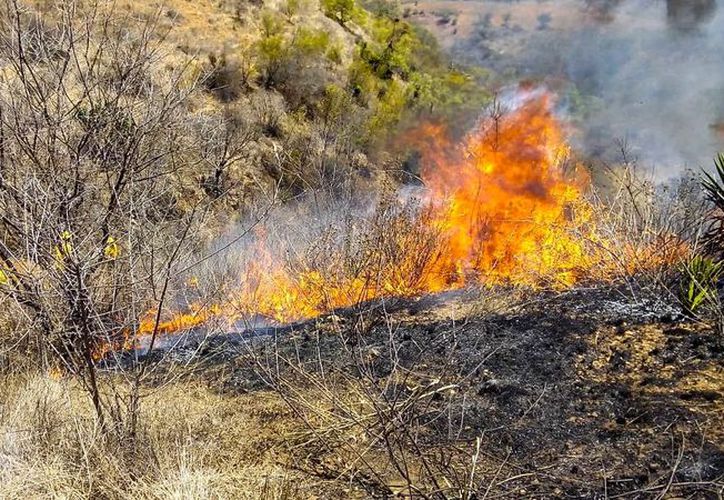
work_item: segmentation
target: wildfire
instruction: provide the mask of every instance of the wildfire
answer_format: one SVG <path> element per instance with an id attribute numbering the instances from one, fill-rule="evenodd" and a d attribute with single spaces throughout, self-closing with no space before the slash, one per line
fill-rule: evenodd
<path id="1" fill-rule="evenodd" d="M 473 279 L 487 283 L 509 282 L 515 284 L 536 285 L 544 282 L 555 287 L 571 286 L 583 271 L 591 267 L 592 255 L 586 251 L 586 237 L 590 231 L 590 208 L 582 195 L 589 181 L 583 170 L 569 164 L 569 151 L 561 125 L 553 114 L 550 95 L 532 91 L 515 109 L 483 121 L 459 148 L 452 148 L 441 127 L 428 126 L 421 132 L 427 139 L 423 155 L 426 160 L 422 174 L 434 211 L 434 222 L 448 237 L 448 250 L 437 265 L 440 272 L 457 272 L 458 280 Z"/>
<path id="2" fill-rule="evenodd" d="M 541 90 L 519 90 L 510 108 L 485 119 L 460 143 L 452 142 L 443 126 L 424 125 L 405 139 L 422 151 L 424 188 L 417 194 L 419 210 L 395 212 L 381 224 L 385 231 L 360 244 L 353 265 L 346 264 L 350 257 L 340 249 L 326 256 L 325 265 L 290 267 L 271 251 L 264 230 L 257 232 L 254 255 L 229 298 L 219 305 L 191 307 L 189 311 L 156 323 L 155 310 L 143 319 L 135 337 L 147 335 L 155 330 L 160 335 L 193 328 L 219 317 L 232 324 L 247 317 L 262 317 L 280 324 L 314 317 L 329 311 L 384 296 L 410 296 L 461 287 L 469 283 L 522 285 L 566 288 L 585 276 L 595 277 L 603 272 L 608 243 L 598 236 L 592 216 L 593 210 L 583 195 L 590 182 L 585 171 L 571 162 L 563 127 L 554 115 L 552 97 Z"/>

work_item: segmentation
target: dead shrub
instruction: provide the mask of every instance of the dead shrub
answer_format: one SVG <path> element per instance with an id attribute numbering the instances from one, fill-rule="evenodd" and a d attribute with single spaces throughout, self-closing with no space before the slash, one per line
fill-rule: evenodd
<path id="1" fill-rule="evenodd" d="M 282 128 L 283 120 L 286 114 L 284 98 L 280 95 L 272 91 L 260 91 L 250 95 L 248 103 L 252 118 L 261 132 L 268 137 L 277 138 L 282 135 Z"/>
<path id="2" fill-rule="evenodd" d="M 209 54 L 208 59 L 209 64 L 204 81 L 205 87 L 217 97 L 221 102 L 228 102 L 236 100 L 249 86 L 249 80 L 250 76 L 248 68 L 238 61 L 231 59 L 224 53 L 220 54 Z"/>
<path id="3" fill-rule="evenodd" d="M 261 347 L 250 347 L 245 353 L 255 372 L 274 389 L 304 424 L 307 430 L 289 435 L 289 446 L 296 452 L 297 466 L 324 477 L 343 477 L 367 491 L 369 495 L 399 495 L 414 498 L 476 498 L 485 492 L 495 474 L 479 466 L 479 439 L 466 423 L 468 418 L 465 379 L 469 375 L 443 361 L 433 367 L 429 365 L 431 353 L 455 350 L 454 331 L 439 332 L 413 345 L 400 337 L 397 326 L 381 312 L 363 310 L 349 323 L 334 318 L 310 338 L 274 341 Z M 483 358 L 473 370 L 479 369 L 485 363 Z"/>

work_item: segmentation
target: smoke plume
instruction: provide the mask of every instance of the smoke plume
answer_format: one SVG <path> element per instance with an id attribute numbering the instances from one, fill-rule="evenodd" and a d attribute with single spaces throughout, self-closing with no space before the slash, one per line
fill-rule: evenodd
<path id="1" fill-rule="evenodd" d="M 629 159 L 636 158 L 640 164 L 654 168 L 660 179 L 673 176 L 687 168 L 708 167 L 716 152 L 724 148 L 724 8 L 714 0 L 600 0 L 545 2 L 522 0 L 514 3 L 481 2 L 479 18 L 471 32 L 459 35 L 453 46 L 453 54 L 461 60 L 488 66 L 507 78 L 527 78 L 545 81 L 561 93 L 560 103 L 573 118 L 579 132 L 574 141 L 582 151 L 593 158 L 609 161 L 620 161 L 622 145 L 628 150 Z"/>

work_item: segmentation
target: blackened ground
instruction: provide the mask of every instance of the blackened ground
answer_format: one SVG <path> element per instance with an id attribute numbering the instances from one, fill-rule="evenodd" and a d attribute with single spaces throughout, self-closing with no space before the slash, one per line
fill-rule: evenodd
<path id="1" fill-rule="evenodd" d="M 240 359 L 248 345 L 260 348 L 274 340 L 274 349 L 287 349 L 312 366 L 320 353 L 326 364 L 348 374 L 354 372 L 354 362 L 344 355 L 346 346 L 363 343 L 381 378 L 392 369 L 387 349 L 392 338 L 400 365 L 412 368 L 422 383 L 459 383 L 465 406 L 461 439 L 471 442 L 481 435 L 487 470 L 499 471 L 492 479 L 491 498 L 722 498 L 724 468 L 724 381 L 722 355 L 723 335 L 716 327 L 686 319 L 672 300 L 664 294 L 610 289 L 594 289 L 519 297 L 517 304 L 495 313 L 478 306 L 480 295 L 462 292 L 415 301 L 398 301 L 359 311 L 349 310 L 291 327 L 276 336 L 269 332 L 253 341 L 238 335 L 217 337 L 195 352 L 201 354 L 197 369 L 231 393 L 264 390 L 264 384 Z M 346 335 L 363 323 L 363 335 Z"/>

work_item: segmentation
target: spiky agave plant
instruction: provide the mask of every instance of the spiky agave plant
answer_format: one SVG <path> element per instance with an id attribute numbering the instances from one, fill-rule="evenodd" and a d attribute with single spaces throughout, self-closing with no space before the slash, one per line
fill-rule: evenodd
<path id="1" fill-rule="evenodd" d="M 706 243 L 712 253 L 720 257 L 724 257 L 724 154 L 720 153 L 715 160 L 715 172 L 711 173 L 705 171 L 702 181 L 702 185 L 708 200 L 714 205 L 714 211 L 711 216 L 711 222 L 706 237 Z"/>
<path id="2" fill-rule="evenodd" d="M 724 261 L 716 261 L 708 257 L 704 257 L 700 255 L 696 255 L 683 266 L 684 276 L 682 283 L 680 296 L 682 303 L 687 312 L 693 315 L 703 306 L 708 305 L 716 305 L 717 301 L 717 285 L 719 281 L 724 274 Z"/>

